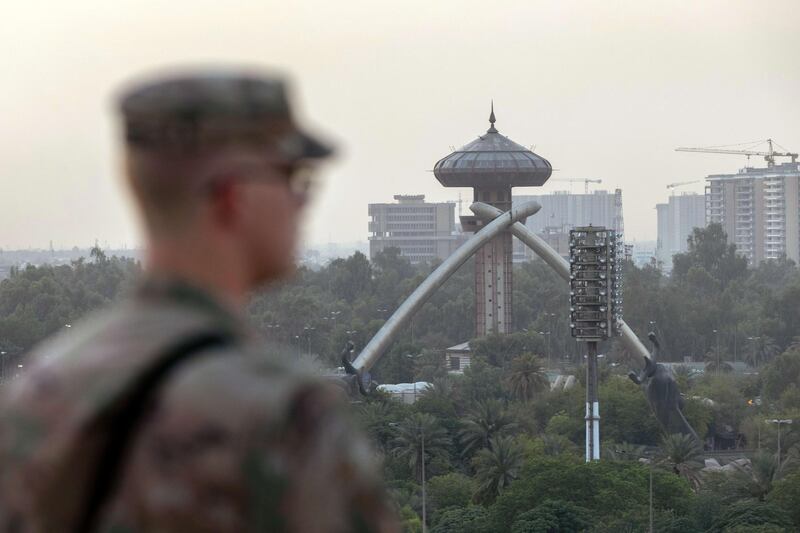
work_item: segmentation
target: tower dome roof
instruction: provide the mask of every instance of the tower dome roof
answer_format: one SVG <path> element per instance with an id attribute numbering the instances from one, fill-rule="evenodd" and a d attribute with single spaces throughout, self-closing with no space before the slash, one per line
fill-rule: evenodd
<path id="1" fill-rule="evenodd" d="M 542 186 L 550 176 L 553 168 L 547 160 L 499 133 L 495 126 L 496 121 L 492 104 L 492 109 L 489 120 L 490 126 L 486 133 L 440 160 L 434 165 L 434 176 L 446 187 L 505 186 Z"/>

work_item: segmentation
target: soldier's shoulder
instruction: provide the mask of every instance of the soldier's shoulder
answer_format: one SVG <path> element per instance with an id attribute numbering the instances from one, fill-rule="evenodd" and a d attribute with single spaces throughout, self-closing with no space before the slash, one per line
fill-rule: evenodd
<path id="1" fill-rule="evenodd" d="M 89 315 L 80 321 L 67 325 L 27 353 L 25 366 L 19 378 L 3 389 L 0 404 L 0 415 L 11 413 L 27 416 L 38 411 L 40 405 L 57 406 L 48 411 L 50 419 L 55 412 L 61 413 L 51 422 L 74 416 L 87 416 L 126 392 L 137 376 L 150 367 L 172 346 L 184 339 L 205 331 L 214 331 L 219 325 L 215 317 L 187 306 L 174 305 L 168 302 L 145 302 L 132 298 Z"/>
<path id="2" fill-rule="evenodd" d="M 259 420 L 266 418 L 282 419 L 295 408 L 301 397 L 325 398 L 325 409 L 337 410 L 345 404 L 345 398 L 340 389 L 324 379 L 317 368 L 298 359 L 297 353 L 289 347 L 255 342 L 246 342 L 210 349 L 177 371 L 169 380 L 163 392 L 162 400 L 173 408 L 201 417 L 234 417 Z"/>

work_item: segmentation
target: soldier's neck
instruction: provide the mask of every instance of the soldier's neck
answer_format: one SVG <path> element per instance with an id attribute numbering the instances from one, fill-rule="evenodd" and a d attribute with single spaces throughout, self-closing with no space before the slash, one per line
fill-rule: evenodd
<path id="1" fill-rule="evenodd" d="M 201 246 L 192 246 L 188 243 L 154 242 L 148 247 L 146 259 L 146 270 L 148 274 L 159 277 L 171 278 L 186 282 L 207 291 L 221 303 L 238 312 L 244 308 L 249 293 L 249 275 L 241 261 L 238 261 L 234 254 L 222 253 L 212 253 Z"/>

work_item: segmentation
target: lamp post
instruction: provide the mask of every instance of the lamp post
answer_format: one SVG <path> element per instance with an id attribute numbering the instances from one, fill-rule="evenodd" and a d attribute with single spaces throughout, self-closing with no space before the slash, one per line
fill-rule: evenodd
<path id="1" fill-rule="evenodd" d="M 550 337 L 555 330 L 556 320 L 556 313 L 545 313 L 545 315 L 548 319 L 548 349 L 548 363 L 550 363 L 551 355 L 552 351 L 550 345 L 551 341 Z"/>
<path id="2" fill-rule="evenodd" d="M 777 455 L 777 467 L 780 471 L 781 463 L 781 429 L 783 425 L 790 425 L 793 421 L 790 419 L 767 419 L 766 421 L 767 423 L 776 424 L 778 427 Z"/>
<path id="3" fill-rule="evenodd" d="M 306 325 L 303 329 L 306 334 L 307 337 L 308 355 L 311 355 L 311 335 L 312 333 L 316 328 L 312 326 Z"/>
<path id="4" fill-rule="evenodd" d="M 717 376 L 720 372 L 721 366 L 720 341 L 719 336 L 719 332 L 716 328 L 711 331 L 716 335 L 716 357 L 717 363 L 716 368 L 716 372 Z"/>
<path id="5" fill-rule="evenodd" d="M 598 342 L 606 340 L 619 333 L 618 323 L 621 319 L 622 292 L 621 263 L 619 252 L 623 249 L 621 235 L 603 227 L 586 226 L 571 230 L 569 243 L 570 259 L 570 326 L 573 338 L 587 343 L 586 392 L 585 419 L 586 426 L 585 447 L 585 461 L 589 462 L 600 459 L 600 421 L 598 392 L 597 351 Z"/>
<path id="6" fill-rule="evenodd" d="M 756 354 L 756 342 L 762 337 L 758 336 L 749 336 L 751 337 L 747 337 L 747 340 L 751 341 L 752 345 L 752 357 L 753 365 L 757 367 Z"/>
<path id="7" fill-rule="evenodd" d="M 338 316 L 341 312 L 339 311 L 332 311 L 327 315 L 322 317 L 322 319 L 326 325 L 333 327 L 333 325 Z"/>
<path id="8" fill-rule="evenodd" d="M 2 365 L 2 382 L 5 382 L 5 361 L 7 352 L 5 351 L 0 351 L 0 365 Z"/>
<path id="9" fill-rule="evenodd" d="M 281 326 L 279 324 L 275 323 L 273 324 L 266 324 L 265 327 L 267 328 L 270 339 L 274 340 L 274 337 L 276 337 L 278 331 Z"/>
<path id="10" fill-rule="evenodd" d="M 426 487 L 425 446 L 424 431 L 420 431 L 421 441 L 422 465 L 421 474 L 422 472 L 422 533 L 427 533 L 427 528 L 426 521 L 427 523 L 426 508 Z"/>
<path id="11" fill-rule="evenodd" d="M 551 331 L 549 330 L 547 331 L 539 331 L 538 333 L 546 337 L 546 351 L 548 367 L 549 369 L 551 361 L 550 338 L 551 336 Z"/>
<path id="12" fill-rule="evenodd" d="M 653 469 L 652 458 L 649 464 L 649 533 L 654 533 L 654 523 L 653 516 L 654 518 L 653 507 Z"/>

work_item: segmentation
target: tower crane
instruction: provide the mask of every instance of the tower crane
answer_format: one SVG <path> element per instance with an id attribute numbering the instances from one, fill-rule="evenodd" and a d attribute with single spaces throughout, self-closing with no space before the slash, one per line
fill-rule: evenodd
<path id="1" fill-rule="evenodd" d="M 571 182 L 569 183 L 580 182 L 584 182 L 585 188 L 585 194 L 589 194 L 589 183 L 598 183 L 596 184 L 602 183 L 602 179 L 577 178 L 561 178 L 557 179 L 552 179 L 548 181 Z"/>
<path id="2" fill-rule="evenodd" d="M 774 167 L 776 157 L 789 157 L 793 163 L 797 163 L 798 153 L 786 151 L 780 152 L 775 151 L 773 145 L 775 144 L 771 138 L 764 141 L 757 141 L 740 145 L 729 145 L 713 147 L 679 147 L 674 150 L 684 152 L 713 153 L 724 154 L 744 155 L 748 157 L 753 156 L 763 156 L 769 168 Z M 753 145 L 759 145 L 766 142 L 768 146 L 767 151 L 759 151 L 748 149 L 733 149 L 732 146 Z"/>
<path id="3" fill-rule="evenodd" d="M 693 180 L 691 181 L 677 182 L 668 184 L 666 187 L 668 190 L 672 189 L 672 195 L 674 195 L 674 189 L 681 186 L 697 183 L 701 181 L 702 180 Z"/>

